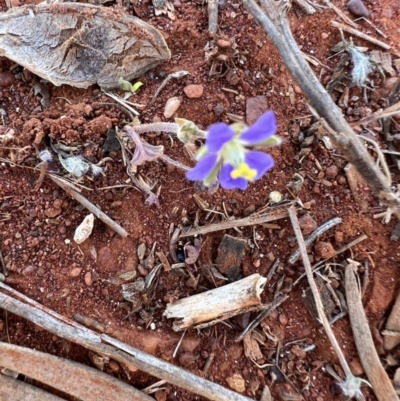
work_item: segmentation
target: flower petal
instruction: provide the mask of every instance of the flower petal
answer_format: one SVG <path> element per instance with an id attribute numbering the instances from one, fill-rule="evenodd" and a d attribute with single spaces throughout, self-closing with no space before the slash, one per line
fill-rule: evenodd
<path id="1" fill-rule="evenodd" d="M 247 145 L 254 145 L 259 143 L 265 141 L 275 134 L 277 130 L 277 125 L 275 113 L 273 111 L 269 110 L 258 118 L 258 120 L 251 126 L 244 131 L 240 136 L 240 141 Z"/>
<path id="2" fill-rule="evenodd" d="M 204 181 L 212 172 L 217 162 L 217 158 L 218 158 L 216 154 L 212 154 L 210 155 L 206 155 L 199 160 L 194 168 L 190 169 L 186 174 L 186 178 L 190 180 L 197 181 Z"/>
<path id="3" fill-rule="evenodd" d="M 263 152 L 255 151 L 246 152 L 245 161 L 250 168 L 256 170 L 258 174 L 254 178 L 254 180 L 258 180 L 270 169 L 275 165 L 274 161 L 272 157 L 268 154 Z"/>
<path id="4" fill-rule="evenodd" d="M 223 188 L 228 190 L 235 189 L 240 188 L 238 189 L 244 190 L 246 189 L 248 185 L 248 181 L 245 179 L 241 177 L 237 178 L 233 178 L 231 177 L 231 173 L 234 169 L 233 165 L 228 164 L 224 164 L 221 169 L 219 177 L 220 183 Z"/>
<path id="5" fill-rule="evenodd" d="M 211 126 L 208 131 L 206 141 L 206 147 L 209 154 L 215 154 L 219 152 L 227 142 L 231 141 L 235 137 L 235 133 L 230 126 L 224 123 L 216 123 Z"/>

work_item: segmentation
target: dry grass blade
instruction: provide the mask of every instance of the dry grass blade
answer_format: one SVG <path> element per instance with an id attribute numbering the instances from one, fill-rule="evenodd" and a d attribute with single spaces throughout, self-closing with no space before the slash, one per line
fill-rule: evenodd
<path id="1" fill-rule="evenodd" d="M 386 372 L 381 363 L 375 347 L 361 299 L 361 292 L 357 282 L 356 273 L 359 263 L 349 260 L 349 265 L 347 265 L 345 273 L 345 286 L 348 311 L 354 338 L 360 360 L 377 398 L 380 401 L 398 401 L 397 395 Z"/>
<path id="2" fill-rule="evenodd" d="M 301 255 L 306 272 L 308 281 L 312 292 L 319 319 L 322 324 L 329 339 L 336 353 L 346 377 L 346 381 L 339 383 L 339 384 L 344 394 L 350 398 L 356 398 L 360 401 L 365 399 L 360 389 L 361 379 L 354 377 L 339 345 L 324 311 L 323 303 L 314 278 L 310 262 L 308 256 L 304 240 L 296 214 L 296 210 L 293 206 L 289 208 L 289 215 L 298 243 Z"/>
<path id="3" fill-rule="evenodd" d="M 97 207 L 74 189 L 65 181 L 54 175 L 49 175 L 50 178 L 58 185 L 68 194 L 80 203 L 98 218 L 102 221 L 123 238 L 127 237 L 129 234 L 125 229 L 115 222 Z"/>
<path id="4" fill-rule="evenodd" d="M 1 362 L 2 366 L 27 376 L 44 384 L 48 385 L 74 397 L 80 399 L 87 401 L 97 401 L 101 399 L 128 399 L 134 401 L 151 401 L 153 399 L 140 391 L 106 374 L 84 365 L 61 358 L 45 353 L 14 345 L 0 342 L 0 346 Z M 35 365 L 35 369 L 31 368 Z"/>
<path id="5" fill-rule="evenodd" d="M 288 217 L 288 213 L 286 209 L 276 209 L 267 214 L 259 215 L 254 215 L 241 219 L 230 221 L 226 221 L 190 230 L 181 234 L 180 237 L 197 236 L 195 235 L 206 234 L 212 232 L 224 230 L 237 227 L 242 227 L 260 224 L 266 223 L 277 220 L 286 218 Z M 287 208 L 287 205 L 284 206 Z"/>
<path id="6" fill-rule="evenodd" d="M 388 50 L 392 47 L 391 46 L 381 41 L 370 36 L 365 34 L 358 30 L 350 27 L 344 24 L 340 23 L 336 21 L 331 21 L 331 25 L 334 27 L 342 30 L 352 34 L 372 43 L 383 48 L 383 49 Z"/>

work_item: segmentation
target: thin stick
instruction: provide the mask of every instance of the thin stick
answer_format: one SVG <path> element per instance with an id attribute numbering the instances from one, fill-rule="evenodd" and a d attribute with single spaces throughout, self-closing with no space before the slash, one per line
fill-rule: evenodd
<path id="1" fill-rule="evenodd" d="M 308 246 L 319 236 L 321 235 L 328 230 L 332 228 L 338 224 L 342 223 L 342 219 L 338 217 L 331 219 L 326 222 L 320 226 L 315 230 L 309 236 L 305 241 L 305 245 Z M 290 264 L 294 264 L 300 256 L 300 250 L 296 250 L 290 257 L 288 260 L 289 265 Z"/>
<path id="2" fill-rule="evenodd" d="M 366 126 L 367 125 L 371 122 L 382 118 L 386 118 L 400 113 L 400 102 L 397 102 L 397 103 L 383 110 L 381 110 L 371 114 L 363 119 L 358 121 L 351 124 L 352 127 L 354 127 L 362 125 Z M 400 80 L 397 81 L 400 82 Z"/>
<path id="3" fill-rule="evenodd" d="M 65 181 L 54 175 L 49 175 L 53 182 L 60 186 L 65 192 L 76 200 L 102 221 L 114 231 L 122 237 L 124 238 L 128 236 L 129 234 L 125 229 L 115 222 L 97 207 L 74 189 L 67 185 Z"/>
<path id="4" fill-rule="evenodd" d="M 270 304 L 268 309 L 266 309 L 259 313 L 259 314 L 245 329 L 239 336 L 234 342 L 238 342 L 242 340 L 246 335 L 250 333 L 274 310 L 279 306 L 287 299 L 290 297 L 287 295 L 283 295 L 278 297 Z"/>
<path id="5" fill-rule="evenodd" d="M 356 36 L 361 38 L 374 44 L 381 47 L 386 50 L 390 50 L 391 46 L 379 40 L 374 38 L 346 25 L 333 20 L 332 22 L 331 20 L 331 25 L 336 28 L 341 29 Z"/>
<path id="6" fill-rule="evenodd" d="M 308 281 L 313 295 L 318 314 L 319 320 L 322 324 L 331 343 L 337 355 L 343 370 L 347 378 L 353 376 L 346 360 L 338 343 L 327 318 L 325 314 L 321 298 L 315 281 L 303 237 L 296 214 L 296 209 L 292 205 L 288 211 L 291 222 L 298 242 L 301 255 L 306 272 Z"/>
<path id="7" fill-rule="evenodd" d="M 361 292 L 357 282 L 356 275 L 357 268 L 360 264 L 349 259 L 349 263 L 345 271 L 345 286 L 348 311 L 354 338 L 359 357 L 365 372 L 376 396 L 379 401 L 398 401 L 397 395 L 386 372 L 381 363 L 374 344 L 366 315 L 362 303 L 361 296 Z"/>
<path id="8" fill-rule="evenodd" d="M 216 33 L 218 29 L 218 0 L 208 0 L 208 10 L 209 28 L 208 28 L 210 33 Z"/>
<path id="9" fill-rule="evenodd" d="M 326 4 L 332 9 L 336 12 L 336 13 L 343 21 L 352 26 L 355 28 L 359 27 L 358 26 L 357 24 L 344 14 L 341 10 L 328 0 L 323 0 L 325 4 Z"/>
<path id="10" fill-rule="evenodd" d="M 194 236 L 222 230 L 226 230 L 231 228 L 248 226 L 266 223 L 272 221 L 287 218 L 288 214 L 287 210 L 279 210 L 263 216 L 251 216 L 242 219 L 230 221 L 226 221 L 195 229 L 190 230 L 181 234 L 180 237 Z"/>

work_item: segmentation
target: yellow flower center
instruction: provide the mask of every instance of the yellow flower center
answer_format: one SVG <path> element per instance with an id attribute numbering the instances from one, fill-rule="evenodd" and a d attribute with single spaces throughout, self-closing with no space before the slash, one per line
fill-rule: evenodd
<path id="1" fill-rule="evenodd" d="M 235 179 L 240 177 L 250 181 L 255 178 L 256 174 L 257 176 L 257 172 L 255 169 L 251 169 L 246 163 L 240 163 L 238 167 L 231 172 L 231 177 Z"/>

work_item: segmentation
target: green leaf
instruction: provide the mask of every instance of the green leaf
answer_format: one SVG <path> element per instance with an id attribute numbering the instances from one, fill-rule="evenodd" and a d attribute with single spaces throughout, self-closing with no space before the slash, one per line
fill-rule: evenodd
<path id="1" fill-rule="evenodd" d="M 136 93 L 137 91 L 143 84 L 143 83 L 139 81 L 135 83 L 136 84 L 131 85 L 131 91 L 132 93 Z"/>
<path id="2" fill-rule="evenodd" d="M 118 81 L 119 87 L 120 89 L 126 92 L 132 91 L 131 90 L 132 86 L 131 86 L 130 82 L 123 79 L 124 78 L 119 78 L 119 83 Z"/>

